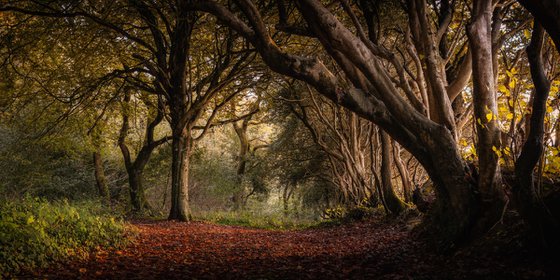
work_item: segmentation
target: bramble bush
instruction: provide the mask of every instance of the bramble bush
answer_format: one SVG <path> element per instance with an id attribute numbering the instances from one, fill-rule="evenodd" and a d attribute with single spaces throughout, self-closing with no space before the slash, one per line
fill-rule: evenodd
<path id="1" fill-rule="evenodd" d="M 37 198 L 28 197 L 18 201 L 0 201 L 0 278 L 7 277 L 28 270 L 44 267 L 50 263 L 71 258 L 86 258 L 92 250 L 102 247 L 122 247 L 127 241 L 125 234 L 125 225 L 120 219 L 116 219 L 103 211 L 98 202 L 83 203 L 73 206 L 66 201 L 52 202 Z"/>

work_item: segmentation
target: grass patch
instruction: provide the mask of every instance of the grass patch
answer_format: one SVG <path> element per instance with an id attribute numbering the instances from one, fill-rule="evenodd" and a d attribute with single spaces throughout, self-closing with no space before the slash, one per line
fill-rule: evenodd
<path id="1" fill-rule="evenodd" d="M 247 211 L 230 212 L 222 211 L 211 211 L 207 212 L 195 213 L 195 220 L 211 222 L 216 224 L 247 227 L 274 230 L 286 230 L 303 229 L 312 227 L 319 223 L 318 221 L 288 217 L 281 215 L 264 215 Z"/>
<path id="2" fill-rule="evenodd" d="M 125 231 L 125 224 L 119 219 L 108 214 L 98 202 L 81 203 L 76 205 L 70 205 L 67 201 L 51 202 L 36 198 L 27 197 L 21 200 L 0 202 L 0 271 L 0 277 L 8 278 L 21 272 L 44 267 L 53 262 L 65 260 L 71 258 L 87 258 L 90 252 L 101 247 L 120 247 L 126 244 Z"/>

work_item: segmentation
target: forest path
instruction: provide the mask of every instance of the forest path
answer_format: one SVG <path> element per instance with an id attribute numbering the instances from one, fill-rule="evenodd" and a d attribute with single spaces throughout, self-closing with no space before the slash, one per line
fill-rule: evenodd
<path id="1" fill-rule="evenodd" d="M 405 225 L 372 221 L 354 223 L 333 227 L 288 231 L 253 229 L 241 227 L 217 225 L 200 222 L 185 223 L 164 221 L 148 222 L 133 222 L 138 231 L 137 241 L 122 250 L 100 251 L 85 263 L 75 262 L 40 272 L 40 278 L 57 279 L 331 279 L 442 279 L 478 276 L 485 280 L 484 275 L 503 276 L 526 276 L 525 272 L 519 273 L 481 258 L 475 265 L 477 270 L 473 270 L 461 260 L 439 257 L 413 238 Z M 534 269 L 529 269 L 527 273 L 533 273 Z"/>

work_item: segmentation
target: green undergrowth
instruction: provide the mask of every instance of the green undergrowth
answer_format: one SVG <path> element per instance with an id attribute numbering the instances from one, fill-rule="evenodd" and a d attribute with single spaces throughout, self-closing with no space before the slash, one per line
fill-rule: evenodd
<path id="1" fill-rule="evenodd" d="M 224 211 L 211 211 L 207 212 L 202 212 L 195 215 L 195 220 L 211 222 L 217 224 L 235 226 L 240 226 L 252 228 L 256 228 L 274 230 L 288 230 L 303 229 L 315 226 L 315 225 L 320 222 L 309 219 L 296 218 L 288 216 L 284 216 L 280 214 L 276 215 L 266 215 L 245 211 L 230 212 Z"/>
<path id="2" fill-rule="evenodd" d="M 87 258 L 90 252 L 101 247 L 121 247 L 127 243 L 125 224 L 120 219 L 110 215 L 98 202 L 88 202 L 72 205 L 66 201 L 51 202 L 41 199 L 28 197 L 17 201 L 0 201 L 0 261 L 0 278 L 8 278 L 22 272 L 44 267 L 53 262 L 68 260 L 73 258 L 80 259 Z"/>

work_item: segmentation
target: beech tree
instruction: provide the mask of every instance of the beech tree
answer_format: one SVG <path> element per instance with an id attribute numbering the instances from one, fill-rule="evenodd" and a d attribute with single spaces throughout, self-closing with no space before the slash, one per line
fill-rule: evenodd
<path id="1" fill-rule="evenodd" d="M 125 166 L 128 176 L 130 199 L 133 210 L 137 212 L 144 211 L 151 211 L 151 208 L 145 197 L 144 190 L 143 177 L 144 170 L 154 150 L 159 146 L 170 140 L 171 136 L 164 136 L 156 139 L 155 129 L 161 123 L 164 118 L 164 110 L 163 105 L 159 100 L 157 105 L 151 103 L 150 96 L 139 96 L 140 102 L 144 104 L 148 110 L 143 141 L 135 156 L 131 154 L 131 150 L 127 144 L 126 140 L 130 129 L 130 118 L 132 114 L 131 94 L 130 89 L 124 93 L 121 112 L 122 118 L 122 122 L 117 142 L 123 156 Z"/>
<path id="2" fill-rule="evenodd" d="M 407 173 L 387 135 L 421 164 L 435 186 L 437 200 L 427 221 L 428 227 L 439 234 L 444 245 L 452 245 L 474 235 L 481 234 L 498 222 L 508 201 L 503 189 L 502 166 L 504 142 L 526 140 L 524 147 L 515 151 L 516 185 L 514 191 L 526 219 L 535 220 L 543 210 L 532 189 L 532 176 L 542 151 L 550 79 L 541 61 L 545 30 L 559 48 L 560 28 L 556 19 L 560 4 L 556 0 L 514 2 L 498 0 L 442 1 L 411 0 L 397 1 L 321 1 L 181 0 L 163 3 L 151 1 L 131 0 L 127 1 L 73 2 L 8 1 L 0 6 L 0 11 L 10 11 L 33 16 L 77 20 L 76 24 L 95 24 L 111 34 L 115 41 L 125 45 L 130 54 L 113 73 L 133 87 L 157 95 L 160 113 L 170 122 L 173 151 L 171 219 L 188 220 L 188 180 L 189 158 L 193 142 L 204 135 L 218 112 L 241 88 L 259 80 L 259 74 L 251 76 L 253 64 L 263 62 L 275 73 L 305 82 L 316 92 L 352 113 L 344 116 L 358 117 L 372 130 L 371 122 L 383 130 L 381 141 L 383 193 L 390 195 L 390 159 L 394 158 L 403 181 Z M 503 91 L 498 83 L 507 81 L 503 88 L 510 91 L 515 89 L 514 67 L 522 53 L 514 44 L 523 43 L 522 32 L 529 30 L 528 11 L 535 17 L 534 34 L 528 49 L 531 72 L 535 87 L 530 111 L 524 112 L 527 122 L 517 120 L 515 100 L 530 91 L 517 89 L 508 105 L 510 116 L 510 140 L 501 130 L 499 95 Z M 368 178 L 360 175 L 365 165 L 356 164 L 345 171 L 354 172 L 350 185 L 367 184 Z M 473 153 L 471 158 L 465 159 L 461 138 L 472 132 Z M 351 162 L 360 153 L 346 155 L 339 163 Z M 319 114 L 327 103 L 317 102 L 312 105 Z M 523 137 L 514 136 L 518 126 L 525 126 Z M 241 122 L 236 129 L 242 137 L 244 127 Z M 191 133 L 196 126 L 202 129 L 198 135 Z M 261 60 L 254 59 L 253 52 L 259 53 Z M 239 75 L 245 75 L 245 79 L 234 82 Z M 532 203 L 522 204 L 527 195 Z M 539 228 L 543 224 L 537 221 L 532 227 Z M 502 78 L 504 65 L 508 78 Z M 498 60 L 513 53 L 515 57 Z M 400 203 L 390 211 L 398 212 Z M 207 118 L 206 124 L 200 124 L 201 118 Z M 334 149 L 326 146 L 325 150 L 334 153 Z M 241 155 L 248 150 L 242 145 Z M 506 47 L 510 52 L 501 52 Z"/>
<path id="3" fill-rule="evenodd" d="M 404 39 L 413 42 L 407 47 L 415 64 L 416 74 L 408 68 L 408 64 L 399 59 L 396 51 L 391 51 L 373 39 L 382 35 L 371 36 L 376 27 L 371 20 L 365 20 L 366 29 L 348 2 L 341 1 L 342 11 L 332 6 L 327 6 L 316 0 L 306 0 L 290 2 L 276 1 L 278 17 L 263 17 L 265 4 L 244 0 L 235 1 L 239 10 L 229 8 L 217 1 L 203 0 L 193 2 L 189 8 L 210 13 L 241 35 L 254 46 L 268 66 L 275 72 L 304 81 L 325 96 L 378 125 L 417 159 L 427 171 L 436 188 L 438 198 L 429 222 L 448 244 L 461 240 L 473 233 L 484 231 L 495 224 L 502 210 L 503 198 L 497 157 L 494 150 L 500 148 L 496 116 L 495 64 L 496 58 L 493 48 L 498 48 L 500 23 L 511 4 L 500 1 L 474 1 L 472 8 L 463 6 L 463 11 L 471 10 L 467 35 L 469 39 L 466 54 L 461 56 L 457 49 L 445 51 L 445 43 L 451 35 L 446 32 L 453 16 L 460 8 L 457 2 L 442 1 L 433 5 L 421 0 L 406 1 L 409 28 Z M 473 73 L 473 105 L 477 123 L 478 145 L 478 171 L 472 171 L 461 156 L 457 143 L 456 124 L 451 104 L 470 80 Z M 278 31 L 315 37 L 319 41 L 328 55 L 351 83 L 345 83 L 318 56 L 289 53 L 278 46 L 270 34 L 271 25 Z M 450 76 L 445 70 L 446 65 L 456 65 L 455 77 Z M 357 7 L 365 16 L 369 12 L 363 4 Z M 340 15 L 344 11 L 351 22 L 341 20 Z M 439 20 L 432 20 L 434 12 Z"/>
<path id="4" fill-rule="evenodd" d="M 216 114 L 238 91 L 234 90 L 225 93 L 224 89 L 245 71 L 249 70 L 248 64 L 255 58 L 249 51 L 245 51 L 236 34 L 212 23 L 212 18 L 198 14 L 190 9 L 191 5 L 186 1 L 167 3 L 130 0 L 132 1 L 71 2 L 41 3 L 34 1 L 12 1 L 2 4 L 0 11 L 11 11 L 36 16 L 58 18 L 76 18 L 96 25 L 113 34 L 115 42 L 126 41 L 131 57 L 123 61 L 122 67 L 114 70 L 133 87 L 158 95 L 162 100 L 171 130 L 172 153 L 171 208 L 168 219 L 189 220 L 188 189 L 189 160 L 194 139 L 192 129 L 208 111 L 213 111 L 209 114 L 208 125 Z M 204 131 L 195 137 L 203 137 Z M 221 95 L 220 101 L 214 98 Z M 193 38 L 193 31 L 198 35 Z M 212 108 L 207 107 L 213 102 Z"/>

